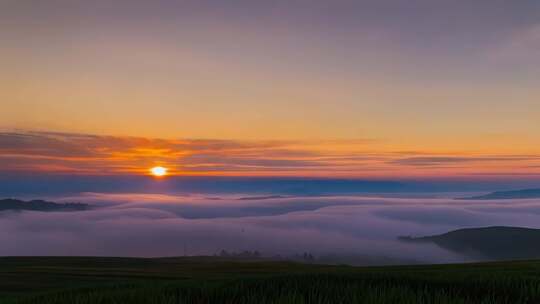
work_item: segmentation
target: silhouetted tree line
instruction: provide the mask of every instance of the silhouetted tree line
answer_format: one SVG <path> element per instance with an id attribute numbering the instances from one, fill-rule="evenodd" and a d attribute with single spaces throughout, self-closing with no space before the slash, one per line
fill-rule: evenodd
<path id="1" fill-rule="evenodd" d="M 248 250 L 237 252 L 230 252 L 226 250 L 222 249 L 219 253 L 214 255 L 225 258 L 235 258 L 254 259 L 265 258 L 273 260 L 289 260 L 298 261 L 302 262 L 309 263 L 315 262 L 316 259 L 312 253 L 306 252 L 302 254 L 295 254 L 291 256 L 285 256 L 277 255 L 265 257 L 257 250 L 253 251 Z"/>
<path id="2" fill-rule="evenodd" d="M 253 251 L 245 250 L 247 251 L 235 252 L 229 252 L 223 249 L 219 252 L 218 256 L 222 257 L 231 258 L 261 258 L 261 254 L 258 250 Z"/>

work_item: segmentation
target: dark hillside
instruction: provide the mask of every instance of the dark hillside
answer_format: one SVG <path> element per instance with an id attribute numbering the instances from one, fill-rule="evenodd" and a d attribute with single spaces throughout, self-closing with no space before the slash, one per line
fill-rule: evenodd
<path id="1" fill-rule="evenodd" d="M 472 197 L 468 198 L 461 198 L 468 200 L 485 200 L 508 199 L 529 199 L 540 198 L 540 189 L 524 189 L 526 190 L 506 191 L 499 191 L 490 193 L 485 195 Z"/>
<path id="2" fill-rule="evenodd" d="M 448 250 L 468 256 L 475 259 L 486 260 L 501 260 L 524 259 L 531 259 L 540 258 L 540 229 L 536 229 L 513 227 L 488 227 L 484 228 L 475 228 L 455 230 L 441 235 L 430 236 L 414 238 L 406 237 L 400 237 L 399 240 L 410 242 L 427 242 L 434 243 L 443 248 Z"/>
<path id="3" fill-rule="evenodd" d="M 17 211 L 27 210 L 32 211 L 77 211 L 86 210 L 90 208 L 87 204 L 75 203 L 57 203 L 40 200 L 25 201 L 14 199 L 2 199 L 0 202 L 0 211 L 12 210 Z"/>

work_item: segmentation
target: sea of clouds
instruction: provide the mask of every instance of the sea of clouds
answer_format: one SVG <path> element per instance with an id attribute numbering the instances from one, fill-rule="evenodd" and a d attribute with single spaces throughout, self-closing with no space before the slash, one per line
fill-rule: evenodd
<path id="1" fill-rule="evenodd" d="M 438 234 L 459 228 L 501 225 L 540 228 L 540 200 L 519 200 L 479 201 L 424 197 L 408 198 L 386 198 L 351 196 L 289 197 L 247 197 L 239 195 L 189 195 L 84 193 L 80 195 L 54 198 L 57 202 L 85 202 L 95 207 L 88 211 L 66 212 L 0 212 L 0 256 L 24 255 L 131 256 L 153 257 L 191 255 L 212 255 L 223 249 L 230 251 L 257 250 L 266 255 L 290 255 L 307 251 L 316 255 L 365 255 L 430 263 L 468 261 L 465 257 L 444 250 L 432 244 L 415 244 L 400 242 L 395 237 L 404 235 L 419 236 Z"/>

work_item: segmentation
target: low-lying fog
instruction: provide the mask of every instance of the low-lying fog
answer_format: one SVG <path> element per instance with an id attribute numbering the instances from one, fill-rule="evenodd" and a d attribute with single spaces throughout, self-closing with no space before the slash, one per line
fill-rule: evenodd
<path id="1" fill-rule="evenodd" d="M 193 255 L 212 255 L 223 249 L 230 251 L 258 250 L 267 256 L 278 255 L 284 256 L 307 252 L 317 256 L 330 254 L 372 256 L 429 263 L 466 261 L 466 258 L 429 244 L 411 244 L 397 241 L 395 237 L 406 235 L 416 236 L 437 234 L 460 228 L 500 225 L 540 228 L 540 200 L 471 201 L 446 198 L 375 198 L 350 196 L 345 197 L 248 197 L 237 195 L 208 196 L 204 195 L 163 195 L 86 193 L 79 196 L 50 198 L 57 202 L 84 202 L 97 207 L 89 211 L 65 212 L 0 212 L 0 255 L 81 255 L 104 256 L 142 256 L 147 257 Z"/>

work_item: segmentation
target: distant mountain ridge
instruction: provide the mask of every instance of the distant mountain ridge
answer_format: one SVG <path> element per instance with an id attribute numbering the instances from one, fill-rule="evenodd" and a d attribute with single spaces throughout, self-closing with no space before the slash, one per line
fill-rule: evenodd
<path id="1" fill-rule="evenodd" d="M 494 226 L 492 227 L 460 229 L 439 235 L 420 237 L 398 237 L 400 241 L 415 243 L 433 243 L 444 249 L 461 254 L 473 259 L 482 260 L 500 260 L 523 259 L 533 259 L 540 258 L 540 229 L 536 229 L 516 227 Z"/>
<path id="2" fill-rule="evenodd" d="M 21 211 L 25 210 L 30 211 L 41 211 L 45 212 L 50 211 L 81 211 L 90 209 L 90 205 L 79 203 L 57 203 L 41 200 L 36 200 L 26 201 L 15 199 L 2 199 L 0 202 L 0 211 L 6 211 L 10 210 L 15 211 Z"/>
<path id="3" fill-rule="evenodd" d="M 527 199 L 540 198 L 540 188 L 538 189 L 529 189 L 510 191 L 499 191 L 490 193 L 485 195 L 477 196 L 466 198 L 459 198 L 466 200 L 484 200 L 507 199 Z"/>

